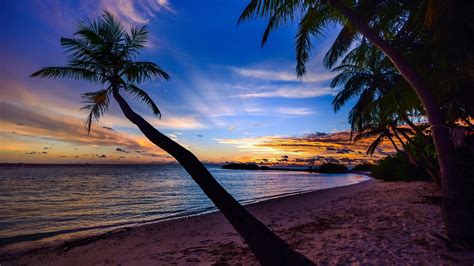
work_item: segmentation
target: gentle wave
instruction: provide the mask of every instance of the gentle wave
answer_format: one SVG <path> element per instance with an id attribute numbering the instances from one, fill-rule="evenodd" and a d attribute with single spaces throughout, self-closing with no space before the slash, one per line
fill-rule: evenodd
<path id="1" fill-rule="evenodd" d="M 173 165 L 165 166 L 127 166 L 116 167 L 112 166 L 90 167 L 51 167 L 29 168 L 13 167 L 3 168 L 0 175 L 0 246 L 61 236 L 67 237 L 75 233 L 92 234 L 148 223 L 206 213 L 217 210 L 212 203 L 180 166 Z M 368 178 L 357 174 L 334 174 L 328 175 L 302 172 L 282 171 L 261 171 L 227 170 L 216 167 L 208 167 L 216 178 L 241 204 L 249 204 L 270 199 L 322 189 L 353 184 L 364 181 Z"/>

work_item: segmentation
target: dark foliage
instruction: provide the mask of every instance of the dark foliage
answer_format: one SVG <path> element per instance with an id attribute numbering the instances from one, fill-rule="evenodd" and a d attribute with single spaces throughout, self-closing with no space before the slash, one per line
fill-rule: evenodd
<path id="1" fill-rule="evenodd" d="M 400 152 L 392 156 L 387 157 L 379 161 L 379 162 L 372 170 L 372 176 L 377 179 L 388 181 L 403 181 L 426 180 L 430 180 L 431 178 L 425 170 L 412 165 L 407 157 L 404 153 Z"/>
<path id="2" fill-rule="evenodd" d="M 324 163 L 326 164 L 322 164 L 318 169 L 318 172 L 323 173 L 346 173 L 348 172 L 348 168 L 345 166 L 340 164 L 328 163 Z"/>
<path id="3" fill-rule="evenodd" d="M 231 169 L 248 170 L 259 170 L 261 169 L 258 165 L 250 163 L 249 164 L 241 163 L 232 163 L 221 166 L 224 169 Z"/>
<path id="4" fill-rule="evenodd" d="M 373 164 L 369 163 L 365 163 L 363 164 L 359 164 L 352 168 L 351 171 L 372 171 L 372 169 L 376 166 Z"/>

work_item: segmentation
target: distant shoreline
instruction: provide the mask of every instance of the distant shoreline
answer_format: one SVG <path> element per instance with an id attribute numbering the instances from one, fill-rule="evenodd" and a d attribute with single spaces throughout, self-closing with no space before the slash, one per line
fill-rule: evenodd
<path id="1" fill-rule="evenodd" d="M 153 164 L 148 164 L 150 163 L 144 164 L 127 164 L 109 163 L 111 164 L 105 163 L 100 164 L 92 163 L 77 163 L 71 164 L 63 163 L 65 164 L 59 163 L 0 163 L 0 167 L 96 167 L 119 166 L 169 166 L 167 165 L 175 166 L 180 164 L 172 162 L 171 163 Z M 213 165 L 220 166 L 220 164 L 210 164 L 208 165 Z"/>
<path id="2" fill-rule="evenodd" d="M 297 167 L 283 166 L 260 166 L 256 164 L 252 163 L 231 163 L 229 164 L 222 165 L 222 169 L 233 170 L 239 170 L 262 171 L 292 171 L 313 173 L 332 174 L 347 174 L 352 173 L 359 174 L 370 175 L 370 171 L 361 170 L 352 168 L 348 168 L 344 165 L 338 164 L 327 163 L 320 166 L 301 166 Z"/>

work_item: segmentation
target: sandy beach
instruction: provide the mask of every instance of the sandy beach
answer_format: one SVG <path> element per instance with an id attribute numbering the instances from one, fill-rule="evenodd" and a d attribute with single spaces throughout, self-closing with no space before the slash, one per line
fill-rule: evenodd
<path id="1" fill-rule="evenodd" d="M 449 264 L 474 264 L 474 252 L 452 248 L 446 241 L 437 198 L 432 198 L 436 193 L 432 184 L 427 182 L 402 182 L 392 183 L 377 181 L 369 181 L 360 184 L 318 191 L 275 199 L 247 206 L 249 210 L 291 245 L 318 264 Z M 97 240 L 43 248 L 11 254 L 5 254 L 0 257 L 0 265 L 160 265 L 175 264 L 180 265 L 211 264 L 252 265 L 259 264 L 239 236 L 221 214 L 217 212 L 203 215 L 141 226 L 107 235 Z"/>

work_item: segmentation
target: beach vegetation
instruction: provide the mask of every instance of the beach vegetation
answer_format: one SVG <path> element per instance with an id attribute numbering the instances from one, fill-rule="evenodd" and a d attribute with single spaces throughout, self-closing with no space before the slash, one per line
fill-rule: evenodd
<path id="1" fill-rule="evenodd" d="M 351 172 L 355 172 L 357 171 L 364 172 L 368 172 L 372 171 L 372 170 L 375 165 L 371 163 L 361 163 L 363 164 L 358 164 L 354 166 L 351 170 Z"/>
<path id="2" fill-rule="evenodd" d="M 345 166 L 341 164 L 329 163 L 325 163 L 318 167 L 317 172 L 324 173 L 346 173 L 348 172 L 348 168 Z"/>
<path id="3" fill-rule="evenodd" d="M 380 160 L 377 165 L 374 166 L 371 171 L 371 176 L 377 179 L 388 181 L 405 181 L 426 180 L 430 180 L 431 178 L 424 168 L 417 167 L 416 165 L 412 164 L 406 154 L 401 152 L 399 152 L 393 155 L 388 156 Z"/>

